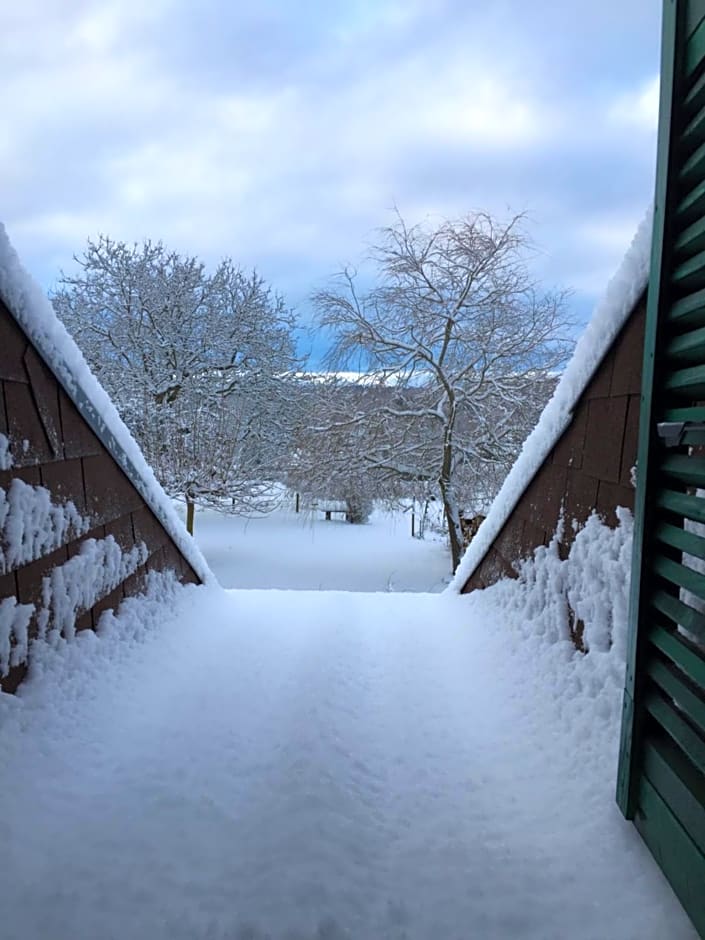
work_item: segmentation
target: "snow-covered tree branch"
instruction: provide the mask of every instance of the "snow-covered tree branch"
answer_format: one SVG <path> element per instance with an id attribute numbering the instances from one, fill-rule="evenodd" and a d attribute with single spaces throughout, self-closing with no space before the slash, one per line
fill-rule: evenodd
<path id="1" fill-rule="evenodd" d="M 263 495 L 288 446 L 292 401 L 289 386 L 297 365 L 293 339 L 294 319 L 281 298 L 272 292 L 257 272 L 245 273 L 226 258 L 211 275 L 195 257 L 184 257 L 153 241 L 130 245 L 100 235 L 77 260 L 79 273 L 63 276 L 52 299 L 57 312 L 74 335 L 87 358 L 120 409 L 168 493 L 194 501 L 212 501 L 238 512 L 262 504 Z"/>

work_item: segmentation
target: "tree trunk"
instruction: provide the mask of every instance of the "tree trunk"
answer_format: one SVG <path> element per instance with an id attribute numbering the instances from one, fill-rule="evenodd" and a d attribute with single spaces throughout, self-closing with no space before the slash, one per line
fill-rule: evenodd
<path id="1" fill-rule="evenodd" d="M 194 526 L 195 504 L 192 500 L 187 497 L 187 504 L 186 527 L 189 534 L 193 536 Z"/>
<path id="2" fill-rule="evenodd" d="M 448 531 L 451 553 L 452 570 L 454 574 L 461 560 L 463 549 L 463 543 L 459 511 L 452 485 L 452 445 L 447 442 L 444 448 L 442 471 L 439 480 L 439 486 L 443 503 L 444 511 Z"/>
<path id="3" fill-rule="evenodd" d="M 420 516 L 418 532 L 418 538 L 422 540 L 425 538 L 425 534 L 428 517 L 429 505 L 429 500 L 425 499 L 423 504 L 423 508 Z"/>
<path id="4" fill-rule="evenodd" d="M 452 571 L 454 574 L 461 560 L 463 550 L 463 545 L 460 525 L 458 508 L 452 493 L 441 484 L 441 490 L 446 521 L 449 537 L 451 552 Z"/>

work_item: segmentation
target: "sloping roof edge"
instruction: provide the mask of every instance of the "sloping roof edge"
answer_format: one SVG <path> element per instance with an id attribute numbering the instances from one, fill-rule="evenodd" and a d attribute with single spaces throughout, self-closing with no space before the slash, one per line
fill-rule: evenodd
<path id="1" fill-rule="evenodd" d="M 109 396 L 92 372 L 78 346 L 57 316 L 47 296 L 23 266 L 7 235 L 4 225 L 0 222 L 0 296 L 8 309 L 32 342 L 82 416 L 130 480 L 203 583 L 215 583 L 215 578 L 195 542 L 186 529 Z"/>
<path id="2" fill-rule="evenodd" d="M 465 553 L 447 590 L 458 594 L 486 555 L 527 488 L 551 451 L 572 420 L 575 406 L 647 287 L 649 274 L 653 209 L 649 208 L 628 250 L 576 345 L 574 352 L 537 424 L 526 440 L 516 461 L 506 478 L 487 515 Z"/>

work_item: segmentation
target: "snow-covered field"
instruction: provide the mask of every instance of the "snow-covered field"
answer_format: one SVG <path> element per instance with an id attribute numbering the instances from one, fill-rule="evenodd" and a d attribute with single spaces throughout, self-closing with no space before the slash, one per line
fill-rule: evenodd
<path id="1" fill-rule="evenodd" d="M 199 547 L 222 586 L 229 588 L 271 588 L 305 590 L 392 591 L 436 592 L 442 590 L 450 579 L 450 556 L 444 541 L 438 536 L 420 540 L 410 537 L 410 516 L 405 513 L 376 511 L 367 525 L 350 525 L 337 516 L 327 522 L 321 512 L 295 512 L 286 506 L 267 516 L 248 518 L 227 515 L 211 510 L 197 510 L 194 531 Z M 177 504 L 177 510 L 184 514 L 184 507 Z"/>
<path id="2" fill-rule="evenodd" d="M 0 694 L 0 846 L 0 934 L 4 940 L 123 940 L 549 940 L 694 940 L 695 933 L 634 829 L 622 819 L 613 800 L 624 665 L 624 604 L 609 601 L 624 591 L 630 528 L 627 516 L 614 534 L 595 523 L 576 544 L 575 559 L 562 562 L 554 549 L 543 549 L 519 579 L 473 595 L 250 590 L 174 586 L 152 600 L 128 600 L 118 618 L 105 615 L 100 632 L 36 649 L 30 678 L 16 697 Z M 549 602 L 562 583 L 574 589 L 589 566 L 593 588 L 575 598 L 595 648 L 581 656 L 566 637 L 565 604 Z"/>

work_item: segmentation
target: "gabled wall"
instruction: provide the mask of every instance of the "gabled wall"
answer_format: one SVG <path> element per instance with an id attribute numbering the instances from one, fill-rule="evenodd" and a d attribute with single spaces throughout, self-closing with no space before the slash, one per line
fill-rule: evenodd
<path id="1" fill-rule="evenodd" d="M 505 523 L 463 586 L 463 593 L 488 586 L 502 577 L 516 577 L 515 564 L 541 545 L 547 545 L 556 531 L 562 507 L 565 526 L 561 550 L 567 554 L 575 534 L 573 524 L 582 525 L 594 509 L 612 527 L 616 526 L 615 506 L 633 509 L 634 497 L 631 473 L 636 461 L 645 315 L 645 300 L 643 296 L 613 342 L 595 373 L 575 404 L 571 422 L 550 451 L 527 486 Z"/>
<path id="2" fill-rule="evenodd" d="M 110 590 L 98 582 L 94 593 L 88 584 L 75 585 L 85 603 L 77 603 L 75 630 L 94 628 L 103 611 L 118 606 L 123 597 L 141 592 L 148 571 L 172 569 L 182 582 L 200 583 L 200 578 L 127 476 L 97 437 L 5 305 L 0 300 L 0 433 L 9 439 L 12 466 L 0 471 L 0 487 L 6 500 L 15 479 L 48 491 L 51 507 L 65 507 L 70 500 L 83 524 L 67 528 L 65 535 L 54 526 L 59 544 L 45 552 L 47 541 L 35 536 L 32 549 L 30 526 L 38 526 L 36 514 L 25 513 L 25 562 L 7 564 L 9 534 L 0 525 L 0 543 L 5 561 L 0 579 L 0 600 L 14 597 L 18 604 L 35 606 L 29 624 L 30 638 L 37 634 L 43 609 L 50 630 L 58 606 L 46 603 L 53 572 L 76 576 L 76 566 L 61 568 L 82 551 L 88 564 L 89 549 L 98 560 L 105 558 L 102 568 Z M 13 692 L 26 673 L 27 662 L 15 663 L 0 680 L 1 689 Z M 16 487 L 15 493 L 37 502 L 46 499 L 46 495 Z"/>

